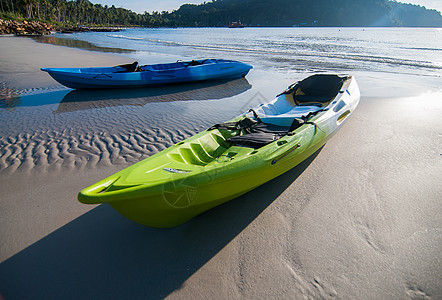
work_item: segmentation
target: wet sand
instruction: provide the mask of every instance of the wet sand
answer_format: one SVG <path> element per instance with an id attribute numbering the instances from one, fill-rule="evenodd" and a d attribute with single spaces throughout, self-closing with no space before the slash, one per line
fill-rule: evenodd
<path id="1" fill-rule="evenodd" d="M 2 68 L 0 75 L 0 82 L 7 87 L 21 91 L 26 91 L 57 87 L 61 87 L 52 78 L 44 75 L 40 68 L 45 67 L 109 66 L 109 63 L 114 64 L 120 64 L 130 62 L 127 58 L 120 56 L 109 54 L 103 54 L 97 55 L 93 52 L 81 51 L 72 48 L 36 43 L 28 38 L 6 37 L 0 37 L 0 50 L 2 54 L 0 57 L 0 64 Z"/>
<path id="2" fill-rule="evenodd" d="M 69 66 L 106 65 L 130 62 L 133 58 L 36 43 L 29 39 L 1 37 L 0 42 L 0 61 L 7 71 L 0 72 L 0 79 L 6 87 L 29 92 L 1 104 L 0 116 L 0 295 L 6 299 L 151 298 L 190 299 L 257 299 L 341 298 L 348 299 L 442 299 L 441 265 L 442 221 L 440 177 L 442 173 L 442 107 L 440 82 L 409 75 L 356 73 L 362 94 L 360 105 L 341 130 L 318 152 L 306 161 L 280 177 L 179 227 L 171 229 L 154 229 L 135 224 L 119 215 L 107 205 L 89 206 L 79 204 L 75 197 L 79 190 L 117 171 L 157 152 L 215 123 L 224 121 L 254 105 L 271 98 L 289 84 L 306 76 L 298 73 L 276 73 L 269 77 L 265 70 L 255 69 L 242 81 L 132 91 L 112 94 L 72 92 L 60 86 L 38 68 L 42 66 L 60 66 L 69 56 Z M 33 48 L 32 56 L 23 49 Z"/>

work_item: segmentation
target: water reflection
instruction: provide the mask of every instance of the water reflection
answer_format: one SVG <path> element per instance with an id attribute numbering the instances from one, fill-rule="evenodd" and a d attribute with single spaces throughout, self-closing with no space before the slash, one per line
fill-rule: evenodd
<path id="1" fill-rule="evenodd" d="M 105 47 L 97 46 L 86 41 L 79 40 L 73 39 L 56 37 L 52 36 L 42 35 L 44 36 L 29 36 L 33 39 L 38 42 L 43 43 L 69 47 L 101 52 L 122 53 L 127 53 L 136 52 L 136 50 Z"/>
<path id="2" fill-rule="evenodd" d="M 54 113 L 58 113 L 107 107 L 130 105 L 137 106 L 143 106 L 148 103 L 157 102 L 164 102 L 194 100 L 213 100 L 231 97 L 242 93 L 248 90 L 253 86 L 244 78 L 231 81 L 221 81 L 186 84 L 167 86 L 131 89 L 82 90 L 74 90 L 65 95 L 59 104 L 58 108 Z"/>
<path id="3" fill-rule="evenodd" d="M 0 108 L 12 109 L 13 108 L 19 105 L 20 105 L 21 101 L 20 96 L 16 90 L 10 88 L 4 87 L 0 87 Z"/>
<path id="4" fill-rule="evenodd" d="M 54 104 L 58 104 L 69 91 L 69 90 L 43 91 L 39 91 L 35 93 L 29 94 L 21 94 L 13 90 L 13 92 L 9 94 L 1 94 L 0 100 L 0 109 L 2 108 L 7 109 L 13 111 L 14 107 L 19 107 L 40 106 Z M 5 90 L 9 89 L 1 89 L 1 93 Z"/>

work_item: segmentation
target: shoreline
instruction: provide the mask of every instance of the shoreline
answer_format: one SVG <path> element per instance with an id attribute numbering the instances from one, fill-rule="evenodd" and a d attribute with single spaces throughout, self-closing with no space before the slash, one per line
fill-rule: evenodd
<path id="1" fill-rule="evenodd" d="M 71 99 L 64 99 L 70 91 L 39 70 L 40 66 L 102 66 L 130 62 L 134 59 L 121 54 L 102 53 L 38 43 L 29 39 L 0 37 L 5 43 L 0 43 L 0 62 L 5 68 L 0 74 L 0 81 L 23 90 L 41 89 L 41 93 L 22 96 L 20 105 L 0 109 L 0 206 L 0 294 L 5 298 L 80 298 L 127 297 L 128 287 L 133 298 L 190 298 L 198 294 L 201 298 L 373 298 L 442 297 L 438 263 L 441 259 L 440 179 L 441 165 L 440 160 L 442 119 L 441 85 L 418 76 L 357 71 L 356 76 L 363 95 L 359 106 L 343 127 L 318 153 L 290 171 L 252 191 L 206 213 L 179 227 L 167 230 L 154 229 L 135 224 L 114 212 L 108 205 L 88 206 L 78 202 L 75 197 L 81 189 L 171 145 L 250 106 L 271 98 L 302 74 L 273 72 L 268 76 L 267 70 L 253 69 L 244 81 L 214 85 L 131 91 L 109 101 L 109 94 L 74 93 Z M 149 58 L 153 62 L 174 56 L 155 54 Z M 63 282 L 54 287 L 52 278 L 63 278 Z M 95 288 L 90 288 L 92 277 Z"/>
<path id="2" fill-rule="evenodd" d="M 137 59 L 137 55 L 129 55 L 138 52 L 134 50 L 100 47 L 91 44 L 87 42 L 49 36 L 0 36 L 0 50 L 2 54 L 0 57 L 0 62 L 4 67 L 4 71 L 0 73 L 0 89 L 10 89 L 19 94 L 34 90 L 47 90 L 68 89 L 51 78 L 48 74 L 44 74 L 40 69 L 42 67 L 104 67 L 122 64 L 131 63 Z M 170 60 L 178 60 L 180 57 L 168 54 L 150 52 L 142 57 L 144 64 L 158 63 Z M 33 48 L 33 52 L 29 53 L 29 48 Z M 39 61 L 35 61 L 34 56 L 39 58 Z M 20 60 L 15 59 L 20 56 Z"/>
<path id="3" fill-rule="evenodd" d="M 0 45 L 0 63 L 4 69 L 0 74 L 0 82 L 5 87 L 19 91 L 32 89 L 53 88 L 65 88 L 39 69 L 42 67 L 58 67 L 62 66 L 67 67 L 84 66 L 84 67 L 93 65 L 98 66 L 103 66 L 126 63 L 130 59 L 114 54 L 98 54 L 88 51 L 66 47 L 61 47 L 45 44 L 38 43 L 29 38 L 17 37 L 0 37 L 1 42 Z M 32 49 L 31 54 L 28 49 Z"/>
<path id="4" fill-rule="evenodd" d="M 118 32 L 128 27 L 118 26 L 100 26 L 91 24 L 87 26 L 58 26 L 46 23 L 40 20 L 34 20 L 30 21 L 26 20 L 19 21 L 13 20 L 8 20 L 0 19 L 0 36 L 10 34 L 20 36 L 32 36 L 34 35 L 39 36 L 48 35 L 56 32 L 65 33 L 88 32 Z"/>

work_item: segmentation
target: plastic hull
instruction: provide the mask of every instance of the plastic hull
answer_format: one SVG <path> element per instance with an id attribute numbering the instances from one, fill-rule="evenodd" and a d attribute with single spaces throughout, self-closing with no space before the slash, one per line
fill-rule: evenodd
<path id="1" fill-rule="evenodd" d="M 76 89 L 120 88 L 129 88 L 140 87 L 198 81 L 225 79 L 234 79 L 246 76 L 252 66 L 240 62 L 225 60 L 211 60 L 205 60 L 199 65 L 187 65 L 184 63 L 176 63 L 142 66 L 142 71 L 132 72 L 124 72 L 120 67 L 98 68 L 42 68 L 41 70 L 49 73 L 58 82 L 68 87 Z"/>
<path id="2" fill-rule="evenodd" d="M 327 107 L 293 132 L 267 145 L 257 149 L 247 147 L 231 146 L 225 141 L 230 132 L 220 129 L 206 130 L 187 139 L 105 179 L 81 191 L 78 196 L 80 202 L 90 204 L 108 203 L 122 215 L 138 223 L 153 227 L 172 227 L 183 223 L 209 209 L 241 195 L 280 175 L 299 164 L 324 145 L 329 138 L 339 129 L 358 104 L 360 95 L 356 81 L 350 76 L 343 89 Z M 236 121 L 245 117 L 242 115 L 230 121 Z"/>

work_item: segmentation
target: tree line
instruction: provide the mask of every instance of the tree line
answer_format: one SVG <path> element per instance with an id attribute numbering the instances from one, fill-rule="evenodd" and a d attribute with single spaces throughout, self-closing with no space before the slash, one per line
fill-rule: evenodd
<path id="1" fill-rule="evenodd" d="M 37 20 L 60 25 L 94 25 L 117 26 L 140 26 L 153 27 L 166 26 L 167 20 L 165 17 L 166 12 L 160 13 L 158 12 L 139 14 L 124 8 L 118 8 L 113 5 L 111 6 L 90 3 L 88 0 L 76 0 L 72 1 L 62 0 L 0 0 L 0 18 L 19 20 L 26 19 Z"/>
<path id="2" fill-rule="evenodd" d="M 388 0 L 293 0 L 215 0 L 198 5 L 184 4 L 178 9 L 171 12 L 165 11 L 139 14 L 127 9 L 92 3 L 86 0 L 0 0 L 0 17 L 4 19 L 17 19 L 21 18 L 34 19 L 59 24 L 121 26 L 165 27 L 202 27 L 225 26 L 233 21 L 240 21 L 248 26 L 419 26 L 442 27 L 442 16 L 440 12 L 416 5 L 400 3 Z"/>
<path id="3" fill-rule="evenodd" d="M 240 21 L 248 26 L 415 26 L 442 27 L 442 16 L 440 12 L 435 10 L 430 10 L 418 5 L 406 4 L 388 0 L 271 0 L 212 0 L 214 1 L 198 5 L 184 4 L 177 10 L 168 15 L 168 19 L 180 26 L 224 26 L 233 21 Z"/>

